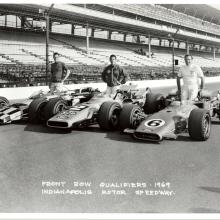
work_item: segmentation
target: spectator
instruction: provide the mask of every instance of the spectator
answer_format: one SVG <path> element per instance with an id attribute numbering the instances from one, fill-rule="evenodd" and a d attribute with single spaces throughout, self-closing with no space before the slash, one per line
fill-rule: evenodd
<path id="1" fill-rule="evenodd" d="M 151 70 L 150 76 L 151 80 L 155 79 L 156 75 L 154 71 L 155 70 Z"/>
<path id="2" fill-rule="evenodd" d="M 144 51 L 142 47 L 140 50 L 140 54 L 143 55 L 144 55 Z"/>
<path id="3" fill-rule="evenodd" d="M 28 82 L 29 86 L 34 86 L 34 81 L 35 79 L 32 73 L 29 73 L 28 76 Z"/>
<path id="4" fill-rule="evenodd" d="M 151 56 L 151 58 L 155 58 L 155 55 L 152 51 Z"/>

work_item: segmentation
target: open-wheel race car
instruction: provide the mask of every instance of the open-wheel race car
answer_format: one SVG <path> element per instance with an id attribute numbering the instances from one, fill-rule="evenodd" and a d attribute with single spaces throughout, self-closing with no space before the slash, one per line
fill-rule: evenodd
<path id="1" fill-rule="evenodd" d="M 204 141 L 209 138 L 211 129 L 211 118 L 216 116 L 220 117 L 220 93 L 213 97 L 209 91 L 199 91 L 198 98 L 196 101 L 186 101 L 180 102 L 175 94 L 169 94 L 166 98 L 159 94 L 147 93 L 145 109 L 141 108 L 137 105 L 127 104 L 123 106 L 119 119 L 119 123 L 122 131 L 125 133 L 131 134 L 134 138 L 149 141 L 159 142 L 165 139 L 176 139 L 180 133 L 188 132 L 191 139 L 199 141 Z"/>
<path id="2" fill-rule="evenodd" d="M 143 107 L 145 104 L 146 94 L 150 91 L 149 88 L 137 89 L 137 85 L 129 84 L 131 85 L 122 85 L 116 93 L 114 97 L 110 97 L 103 93 L 97 93 L 87 102 L 82 103 L 76 105 L 72 107 L 68 107 L 48 120 L 46 124 L 50 127 L 71 129 L 69 128 L 81 128 L 91 126 L 89 125 L 99 124 L 100 128 L 104 130 L 116 130 L 119 126 L 119 115 L 122 108 L 125 103 L 131 103 Z"/>
<path id="3" fill-rule="evenodd" d="M 39 122 L 45 122 L 51 117 L 55 114 L 62 110 L 66 106 L 73 106 L 78 103 L 80 103 L 84 101 L 88 101 L 93 95 L 95 90 L 90 87 L 85 88 L 72 90 L 69 90 L 57 93 L 52 94 L 49 92 L 43 92 L 42 90 L 35 92 L 27 99 L 21 102 L 17 103 L 10 104 L 9 100 L 7 98 L 0 96 L 0 124 L 8 124 L 14 121 L 27 120 L 32 123 Z"/>

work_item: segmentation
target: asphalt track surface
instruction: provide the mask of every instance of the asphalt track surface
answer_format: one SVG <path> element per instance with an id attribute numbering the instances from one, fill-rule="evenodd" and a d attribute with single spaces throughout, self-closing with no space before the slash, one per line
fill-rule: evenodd
<path id="1" fill-rule="evenodd" d="M 183 134 L 176 140 L 165 140 L 159 144 L 134 140 L 130 136 L 121 134 L 117 131 L 113 132 L 102 132 L 97 125 L 84 130 L 74 130 L 70 132 L 61 131 L 47 128 L 42 125 L 35 125 L 23 123 L 0 126 L 0 212 L 40 212 L 101 213 L 214 213 L 220 213 L 220 122 L 217 118 L 212 125 L 211 137 L 205 142 L 196 142 L 191 140 L 187 134 Z M 220 89 L 220 83 L 206 85 L 214 91 Z M 47 186 L 53 182 L 63 182 L 64 186 Z M 66 194 L 45 194 L 46 190 L 62 193 L 65 191 Z M 162 93 L 166 93 L 170 88 L 159 89 Z"/>

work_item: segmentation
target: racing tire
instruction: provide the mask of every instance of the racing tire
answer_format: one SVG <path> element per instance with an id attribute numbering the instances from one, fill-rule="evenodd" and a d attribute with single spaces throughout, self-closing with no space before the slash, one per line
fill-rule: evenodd
<path id="1" fill-rule="evenodd" d="M 7 98 L 0 96 L 0 108 L 6 106 L 10 105 L 9 104 L 9 100 Z"/>
<path id="2" fill-rule="evenodd" d="M 120 113 L 119 120 L 119 124 L 120 128 L 122 131 L 127 128 L 136 129 L 140 122 L 140 120 L 138 116 L 139 113 L 142 113 L 142 108 L 141 110 L 140 106 L 132 104 L 124 104 L 124 105 Z"/>
<path id="3" fill-rule="evenodd" d="M 203 109 L 193 109 L 190 114 L 188 121 L 188 131 L 191 138 L 198 141 L 204 141 L 208 139 L 210 135 L 211 127 L 211 119 L 210 115 L 208 111 Z"/>
<path id="4" fill-rule="evenodd" d="M 145 103 L 143 107 L 145 114 L 151 114 L 157 112 L 161 110 L 166 107 L 165 102 L 165 97 L 161 94 L 148 93 L 147 92 L 146 97 Z"/>
<path id="5" fill-rule="evenodd" d="M 121 105 L 117 102 L 107 101 L 109 102 L 104 102 L 101 106 L 99 111 L 98 122 L 101 129 L 106 130 L 116 130 L 119 126 L 119 116 L 121 109 Z"/>
<path id="6" fill-rule="evenodd" d="M 28 110 L 28 118 L 29 122 L 34 123 L 39 123 L 44 121 L 44 114 L 43 114 L 45 106 L 47 103 L 48 102 L 47 99 L 43 98 L 36 98 L 38 99 L 34 99 L 30 104 Z"/>
<path id="7" fill-rule="evenodd" d="M 44 120 L 46 121 L 48 120 L 55 115 L 60 112 L 64 110 L 68 106 L 67 101 L 66 101 L 63 99 L 59 97 L 55 97 L 57 98 L 53 98 L 48 101 L 44 109 Z"/>

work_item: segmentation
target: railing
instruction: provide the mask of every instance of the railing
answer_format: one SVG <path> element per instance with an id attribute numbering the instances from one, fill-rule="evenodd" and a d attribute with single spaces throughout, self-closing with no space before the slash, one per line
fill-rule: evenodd
<path id="1" fill-rule="evenodd" d="M 45 66 L 34 66 L 36 67 L 25 65 L 27 66 L 20 66 L 19 68 L 15 66 L 2 64 L 0 67 L 0 87 L 4 87 L 36 86 L 40 86 L 46 85 Z M 179 67 L 175 67 L 174 75 L 171 67 L 165 67 L 129 66 L 124 66 L 124 71 L 130 76 L 130 80 L 136 80 L 134 81 L 143 80 L 168 79 L 175 78 Z M 75 65 L 73 66 L 69 66 L 69 68 L 72 73 L 68 79 L 65 83 L 70 84 L 74 83 L 75 84 L 95 82 L 102 82 L 101 75 L 102 70 L 103 72 L 103 66 L 87 66 Z M 220 76 L 220 72 L 219 68 L 211 68 L 205 67 L 207 68 L 202 68 L 205 76 L 209 77 L 216 76 Z"/>

